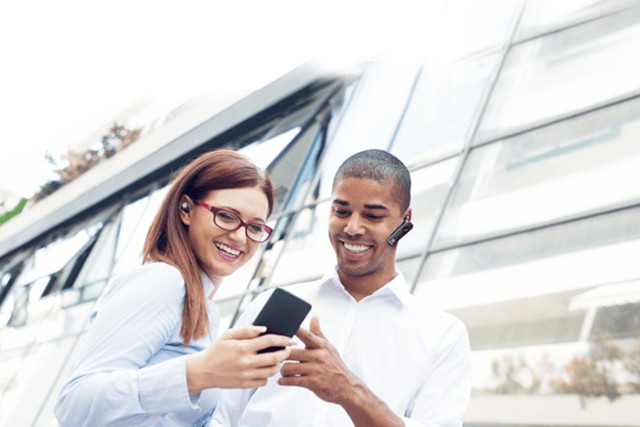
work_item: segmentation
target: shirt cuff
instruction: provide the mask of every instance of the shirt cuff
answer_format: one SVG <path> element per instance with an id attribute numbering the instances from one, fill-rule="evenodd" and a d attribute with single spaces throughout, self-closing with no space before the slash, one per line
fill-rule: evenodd
<path id="1" fill-rule="evenodd" d="M 164 362 L 149 366 L 140 370 L 139 381 L 140 402 L 142 407 L 147 413 L 164 414 L 171 412 L 178 412 L 187 409 L 199 409 L 198 403 L 199 395 L 193 397 L 189 396 L 186 380 L 186 356 L 169 359 Z"/>

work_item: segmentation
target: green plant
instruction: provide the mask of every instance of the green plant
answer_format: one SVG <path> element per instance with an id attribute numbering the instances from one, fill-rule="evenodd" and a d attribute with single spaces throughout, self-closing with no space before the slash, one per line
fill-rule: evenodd
<path id="1" fill-rule="evenodd" d="M 15 216 L 22 212 L 28 201 L 28 199 L 24 198 L 22 198 L 16 206 L 12 209 L 6 212 L 0 216 L 0 225 L 4 224 L 5 223 Z"/>

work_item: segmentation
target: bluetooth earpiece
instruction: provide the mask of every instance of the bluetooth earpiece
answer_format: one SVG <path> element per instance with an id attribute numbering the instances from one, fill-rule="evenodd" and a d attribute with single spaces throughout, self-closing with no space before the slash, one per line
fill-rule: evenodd
<path id="1" fill-rule="evenodd" d="M 397 228 L 392 232 L 387 241 L 390 246 L 393 246 L 413 228 L 413 225 L 410 220 L 410 215 L 407 215 L 403 223 Z"/>
<path id="2" fill-rule="evenodd" d="M 185 213 L 189 213 L 191 209 L 191 205 L 187 202 L 183 202 L 181 205 L 181 208 Z"/>

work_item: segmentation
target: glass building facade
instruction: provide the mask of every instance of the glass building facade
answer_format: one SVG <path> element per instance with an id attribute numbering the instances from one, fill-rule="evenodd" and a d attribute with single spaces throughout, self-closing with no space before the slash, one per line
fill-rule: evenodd
<path id="1" fill-rule="evenodd" d="M 415 228 L 399 243 L 397 263 L 418 298 L 438 304 L 468 325 L 474 364 L 473 392 L 465 426 L 640 426 L 640 168 L 640 143 L 633 127 L 640 124 L 640 63 L 637 58 L 640 35 L 640 3 L 633 1 L 491 0 L 458 8 L 454 0 L 445 18 L 465 28 L 464 47 L 446 59 L 429 57 L 409 63 L 373 61 L 349 74 L 318 80 L 223 132 L 211 131 L 200 144 L 143 179 L 125 187 L 119 197 L 104 200 L 93 209 L 0 256 L 0 426 L 56 426 L 51 407 L 87 325 L 87 315 L 106 284 L 123 271 L 139 263 L 143 239 L 170 180 L 168 173 L 203 151 L 224 147 L 245 153 L 270 172 L 276 186 L 276 208 L 270 222 L 275 232 L 257 255 L 221 287 L 215 297 L 227 328 L 256 293 L 268 288 L 318 279 L 335 260 L 326 234 L 333 173 L 348 155 L 367 148 L 387 149 L 409 165 L 413 178 L 412 203 Z"/>

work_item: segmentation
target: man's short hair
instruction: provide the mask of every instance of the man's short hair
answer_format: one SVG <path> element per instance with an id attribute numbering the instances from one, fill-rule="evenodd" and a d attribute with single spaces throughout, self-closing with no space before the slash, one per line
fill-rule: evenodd
<path id="1" fill-rule="evenodd" d="M 345 178 L 371 179 L 381 184 L 391 182 L 398 197 L 398 203 L 402 212 L 406 211 L 410 206 L 411 190 L 411 178 L 410 173 L 404 163 L 394 156 L 386 151 L 378 149 L 370 149 L 356 153 L 343 162 L 337 171 L 333 183 L 334 190 L 336 185 L 341 180 Z"/>

